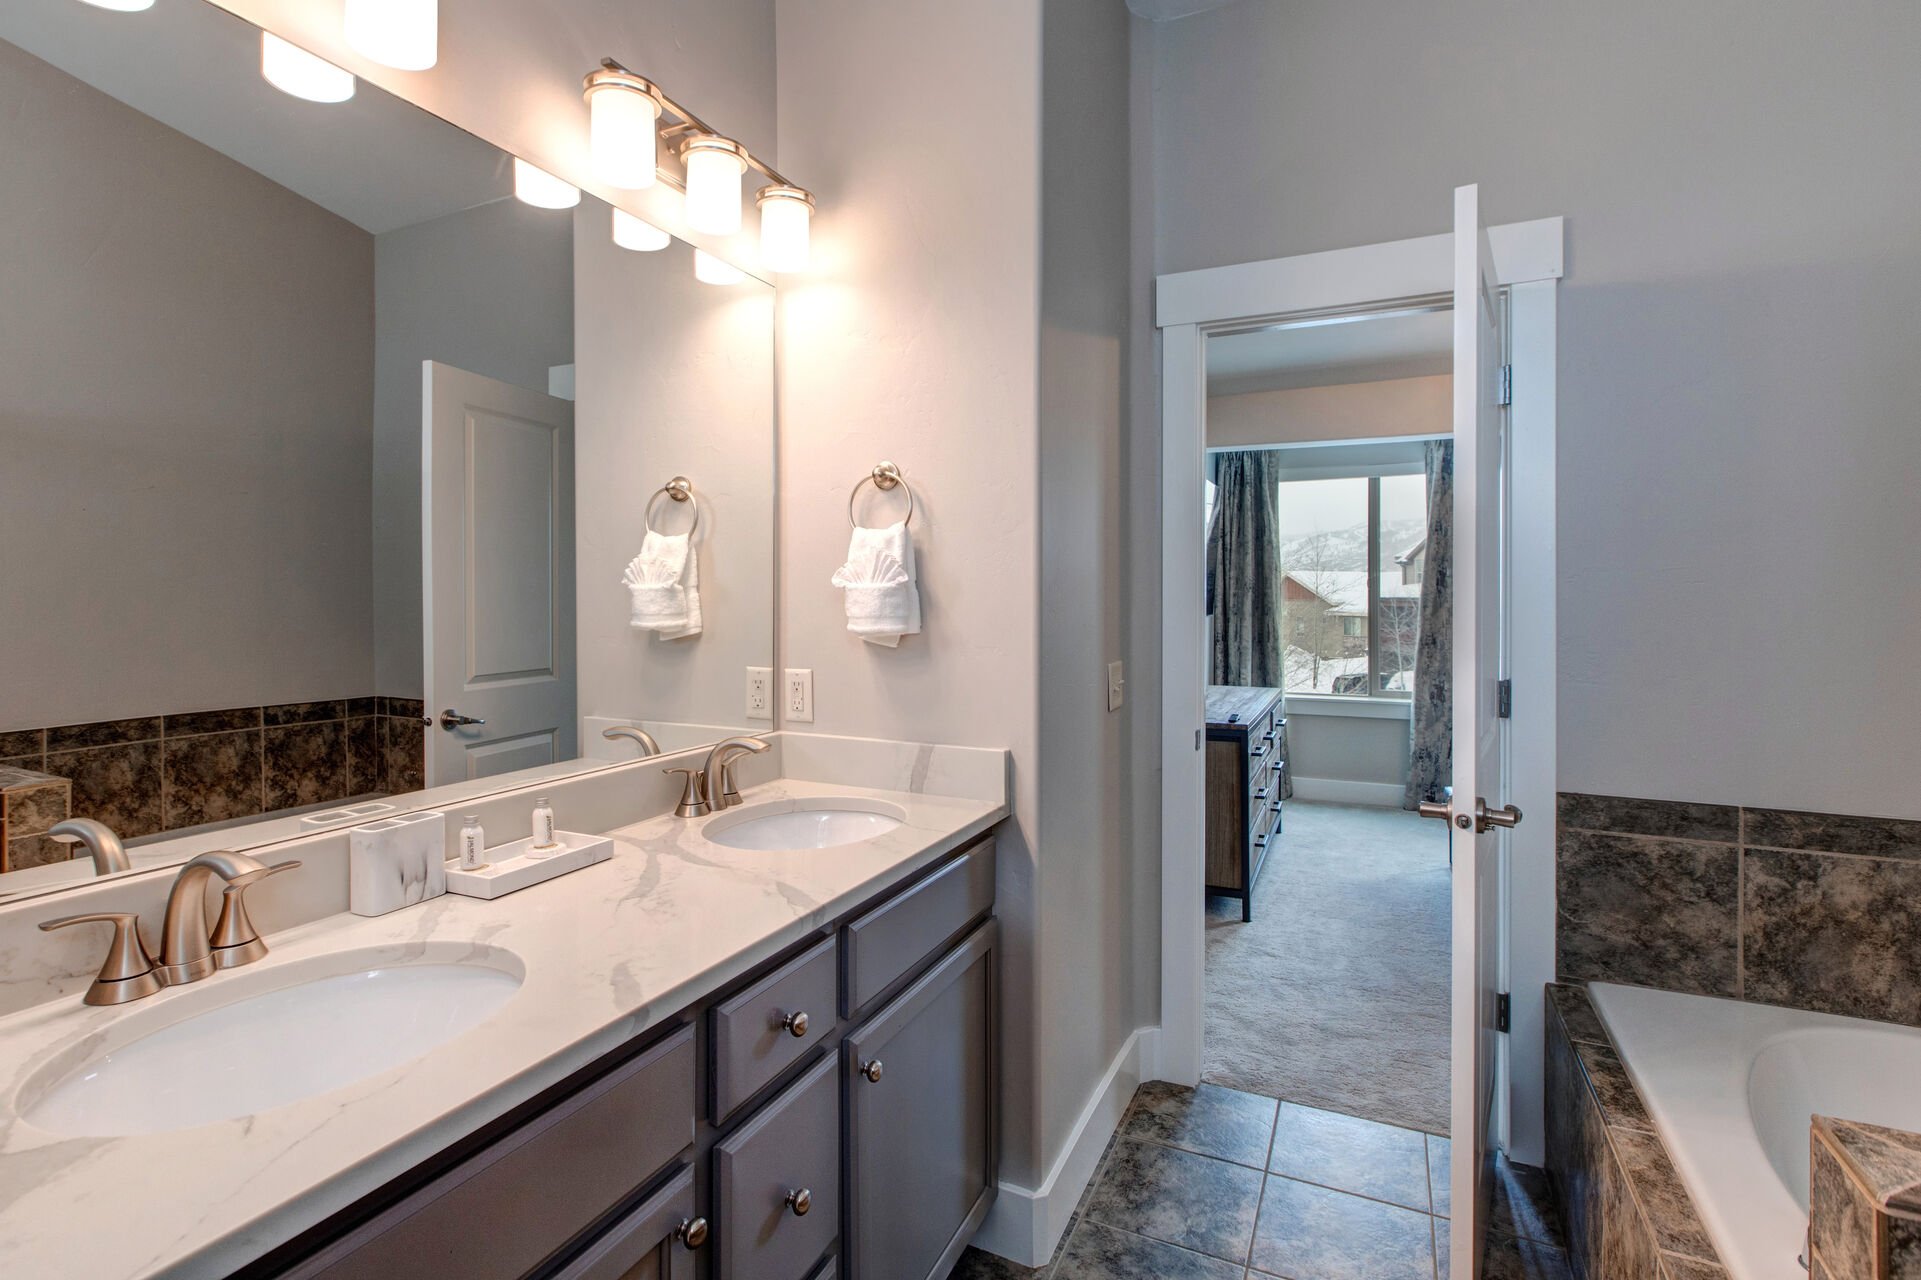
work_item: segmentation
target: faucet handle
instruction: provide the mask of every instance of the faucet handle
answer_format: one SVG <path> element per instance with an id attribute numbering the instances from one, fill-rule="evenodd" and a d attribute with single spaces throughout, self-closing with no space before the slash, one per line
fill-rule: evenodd
<path id="1" fill-rule="evenodd" d="M 249 917 L 245 905 L 245 890 L 265 878 L 301 866 L 300 860 L 290 860 L 242 873 L 223 888 L 221 908 L 208 942 L 217 968 L 233 968 L 255 961 L 267 955 L 267 947 Z"/>
<path id="2" fill-rule="evenodd" d="M 704 816 L 712 811 L 707 796 L 707 776 L 705 770 L 692 768 L 670 768 L 662 771 L 667 774 L 680 774 L 684 776 L 683 789 L 675 810 L 676 816 L 686 818 Z"/>
<path id="3" fill-rule="evenodd" d="M 154 963 L 139 937 L 137 913 L 129 912 L 96 912 L 51 919 L 38 924 L 42 931 L 51 931 L 83 923 L 102 922 L 114 924 L 114 935 L 102 967 L 83 999 L 86 1004 L 100 1006 L 117 1005 L 157 993 L 164 985 L 154 969 Z"/>

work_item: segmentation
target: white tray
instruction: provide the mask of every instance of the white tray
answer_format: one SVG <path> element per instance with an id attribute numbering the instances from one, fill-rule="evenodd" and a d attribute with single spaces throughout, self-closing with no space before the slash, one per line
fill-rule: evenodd
<path id="1" fill-rule="evenodd" d="M 446 892 L 485 899 L 492 899 L 611 858 L 614 844 L 611 838 L 556 830 L 556 839 L 563 847 L 562 851 L 538 858 L 527 856 L 533 842 L 530 837 L 486 850 L 487 865 L 479 870 L 462 870 L 456 861 L 448 862 L 446 868 Z"/>

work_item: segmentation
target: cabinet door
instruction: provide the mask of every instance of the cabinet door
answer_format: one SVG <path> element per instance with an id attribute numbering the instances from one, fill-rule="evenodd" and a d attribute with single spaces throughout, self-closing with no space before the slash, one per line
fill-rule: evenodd
<path id="1" fill-rule="evenodd" d="M 983 1218 L 995 1195 L 998 1155 L 996 922 L 988 921 L 845 1042 L 844 1057 L 848 1126 L 849 1280 L 943 1280 Z"/>
<path id="2" fill-rule="evenodd" d="M 552 1275 L 551 1280 L 694 1280 L 694 1251 L 708 1240 L 708 1223 L 694 1216 L 693 1172 L 689 1169 L 621 1218 Z"/>

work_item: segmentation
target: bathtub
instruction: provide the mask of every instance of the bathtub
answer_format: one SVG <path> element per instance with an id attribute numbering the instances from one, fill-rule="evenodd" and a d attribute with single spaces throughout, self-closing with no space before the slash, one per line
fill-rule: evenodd
<path id="1" fill-rule="evenodd" d="M 1807 1280 L 1799 1260 L 1805 1246 L 1811 1114 L 1823 1114 L 1921 1132 L 1921 1031 L 1865 1020 L 1595 982 L 1587 988 L 1733 1280 Z"/>

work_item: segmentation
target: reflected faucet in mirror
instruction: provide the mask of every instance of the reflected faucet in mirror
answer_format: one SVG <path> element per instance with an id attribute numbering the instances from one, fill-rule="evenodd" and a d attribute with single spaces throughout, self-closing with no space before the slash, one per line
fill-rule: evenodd
<path id="1" fill-rule="evenodd" d="M 642 759 L 662 754 L 662 749 L 658 741 L 648 732 L 637 727 L 623 726 L 603 730 L 602 737 L 608 740 L 627 738 L 636 742 L 640 749 Z"/>
<path id="2" fill-rule="evenodd" d="M 120 837 L 104 823 L 92 819 L 77 818 L 61 821 L 46 831 L 49 838 L 65 844 L 83 843 L 90 852 L 97 876 L 131 869 L 131 863 Z"/>

